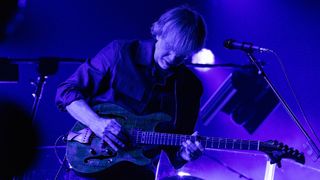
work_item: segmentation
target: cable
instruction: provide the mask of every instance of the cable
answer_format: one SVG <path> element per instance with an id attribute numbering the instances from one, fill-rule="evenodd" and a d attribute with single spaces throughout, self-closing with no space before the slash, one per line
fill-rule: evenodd
<path id="1" fill-rule="evenodd" d="M 62 169 L 64 165 L 62 164 L 61 164 L 55 176 L 54 180 L 57 180 L 58 176 Z M 65 161 L 66 160 L 66 156 L 64 156 L 63 161 Z"/>
<path id="2" fill-rule="evenodd" d="M 320 139 L 319 138 L 316 134 L 313 128 L 310 123 L 310 121 L 307 117 L 306 114 L 293 89 L 289 79 L 287 73 L 283 64 L 280 57 L 279 57 L 277 53 L 271 50 L 270 51 L 271 53 L 275 55 L 276 58 L 280 65 L 281 69 L 283 72 L 287 83 L 296 103 L 297 103 L 299 109 L 302 114 L 303 118 L 307 124 L 309 129 L 310 129 L 312 133 L 316 138 L 319 143 L 320 143 Z M 318 156 L 317 158 L 319 158 Z"/>
<path id="3" fill-rule="evenodd" d="M 58 154 L 57 149 L 57 144 L 60 139 L 66 136 L 64 135 L 62 135 L 58 137 L 55 142 L 54 147 L 54 151 L 55 155 L 58 160 L 61 166 L 63 163 L 63 159 L 62 161 Z"/>
<path id="4" fill-rule="evenodd" d="M 54 179 L 56 180 L 63 167 L 67 168 L 66 169 L 66 170 L 70 169 L 63 163 L 66 161 L 66 156 L 65 154 L 62 160 L 61 159 L 58 154 L 57 149 L 57 144 L 60 139 L 64 140 L 62 141 L 64 142 L 65 135 L 62 135 L 58 137 L 55 142 L 54 147 L 54 151 L 55 155 L 58 160 L 60 164 L 59 168 L 56 174 Z"/>

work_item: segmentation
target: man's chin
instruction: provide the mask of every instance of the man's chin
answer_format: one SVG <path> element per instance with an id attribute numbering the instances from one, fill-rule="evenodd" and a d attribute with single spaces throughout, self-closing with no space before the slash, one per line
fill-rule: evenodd
<path id="1" fill-rule="evenodd" d="M 158 64 L 161 69 L 165 70 L 169 69 L 169 67 L 166 63 L 162 61 L 158 61 Z"/>

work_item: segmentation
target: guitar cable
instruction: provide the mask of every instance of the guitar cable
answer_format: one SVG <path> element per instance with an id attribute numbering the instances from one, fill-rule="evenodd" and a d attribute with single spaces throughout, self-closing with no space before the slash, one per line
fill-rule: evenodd
<path id="1" fill-rule="evenodd" d="M 58 153 L 57 150 L 57 145 L 59 140 L 61 139 L 63 143 L 66 143 L 66 135 L 62 135 L 58 137 L 55 142 L 54 147 L 54 152 L 57 159 L 60 165 L 58 170 L 56 174 L 54 179 L 56 180 L 58 177 L 58 176 L 63 168 L 64 167 L 66 171 L 69 171 L 70 169 L 64 162 L 66 161 L 66 157 L 65 153 L 63 159 L 60 158 Z"/>

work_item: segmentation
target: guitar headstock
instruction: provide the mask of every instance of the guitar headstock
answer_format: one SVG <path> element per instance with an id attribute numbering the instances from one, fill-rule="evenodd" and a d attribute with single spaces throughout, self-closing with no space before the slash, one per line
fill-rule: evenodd
<path id="1" fill-rule="evenodd" d="M 281 167 L 281 159 L 284 158 L 291 159 L 299 163 L 304 164 L 305 162 L 305 157 L 303 152 L 299 152 L 298 150 L 291 147 L 275 140 L 268 140 L 270 141 L 262 142 L 260 147 L 260 151 L 264 152 L 269 156 L 271 160 L 271 164 L 277 163 L 278 167 Z"/>

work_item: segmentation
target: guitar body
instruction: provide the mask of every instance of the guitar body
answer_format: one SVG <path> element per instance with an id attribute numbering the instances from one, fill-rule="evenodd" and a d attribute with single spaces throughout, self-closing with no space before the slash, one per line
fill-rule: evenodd
<path id="1" fill-rule="evenodd" d="M 79 173 L 88 174 L 99 173 L 120 162 L 124 161 L 128 161 L 141 166 L 151 163 L 151 160 L 144 156 L 141 145 L 132 143 L 124 149 L 120 149 L 116 152 L 99 138 L 92 133 L 88 133 L 89 129 L 78 121 L 71 130 L 71 132 L 84 136 L 88 135 L 91 137 L 83 137 L 89 140 L 86 142 L 81 142 L 74 140 L 68 140 L 66 150 L 66 157 L 73 170 Z M 137 129 L 140 130 L 153 132 L 157 124 L 161 122 L 170 121 L 171 117 L 164 113 L 156 113 L 143 116 L 136 116 L 125 109 L 117 105 L 109 103 L 98 105 L 93 108 L 101 117 L 116 119 L 129 134 Z M 82 134 L 78 133 L 82 130 Z"/>

